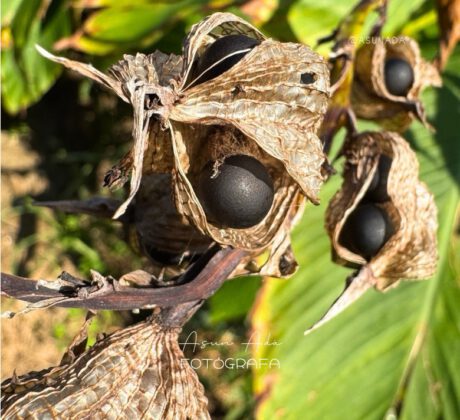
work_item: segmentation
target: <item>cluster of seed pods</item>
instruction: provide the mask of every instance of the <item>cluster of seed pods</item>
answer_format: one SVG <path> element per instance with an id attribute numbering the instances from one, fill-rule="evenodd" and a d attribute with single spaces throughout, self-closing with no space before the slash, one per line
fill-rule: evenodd
<path id="1" fill-rule="evenodd" d="M 330 171 L 317 133 L 326 110 L 329 96 L 329 77 L 326 60 L 306 46 L 269 40 L 253 26 L 236 16 L 226 13 L 216 13 L 194 26 L 184 41 L 182 57 L 158 52 L 148 55 L 125 56 L 105 74 L 89 65 L 55 56 L 39 48 L 44 56 L 78 72 L 109 88 L 133 107 L 133 148 L 105 177 L 106 186 L 120 186 L 131 176 L 129 196 L 114 213 L 114 219 L 126 214 L 133 221 L 140 250 L 160 266 L 172 266 L 181 273 L 198 253 L 205 252 L 213 241 L 224 247 L 243 248 L 248 256 L 232 275 L 250 271 L 273 276 L 288 276 L 296 270 L 296 264 L 290 249 L 289 231 L 303 211 L 306 200 L 319 205 L 318 192 Z M 28 415 L 33 412 L 44 416 L 78 418 L 89 416 L 93 418 L 209 418 L 202 388 L 195 373 L 186 363 L 177 342 L 177 334 L 189 315 L 202 303 L 203 299 L 185 304 L 187 316 L 177 314 L 181 307 L 156 307 L 152 319 L 103 339 L 85 353 L 73 356 L 56 368 L 7 381 L 3 386 L 6 418 Z M 262 265 L 248 269 L 254 258 L 267 250 L 268 257 Z"/>
<path id="2" fill-rule="evenodd" d="M 139 249 L 156 265 L 174 267 L 180 272 L 213 242 L 250 251 L 232 275 L 249 272 L 278 277 L 288 276 L 296 270 L 296 263 L 290 248 L 290 231 L 303 212 L 306 201 L 319 205 L 318 192 L 331 173 L 318 133 L 326 110 L 330 94 L 328 65 L 322 57 L 304 45 L 273 41 L 241 18 L 227 13 L 217 13 L 194 25 L 185 40 L 181 56 L 159 52 L 124 57 L 105 74 L 86 64 L 55 56 L 40 48 L 43 55 L 109 88 L 133 107 L 133 145 L 131 151 L 106 175 L 107 186 L 120 186 L 131 176 L 129 196 L 113 215 L 118 218 L 128 211 L 132 213 Z M 331 240 L 333 261 L 352 267 L 363 267 L 370 275 L 368 283 L 382 291 L 402 280 L 430 277 L 436 268 L 436 209 L 432 195 L 418 177 L 418 162 L 407 142 L 398 134 L 416 117 L 425 122 L 423 107 L 417 98 L 423 86 L 441 83 L 433 66 L 423 61 L 415 41 L 402 37 L 391 42 L 379 38 L 357 50 L 350 100 L 353 112 L 360 118 L 373 120 L 393 131 L 354 133 L 349 135 L 343 149 L 345 160 L 342 186 L 330 202 L 326 212 L 326 228 Z M 208 418 L 203 390 L 194 372 L 181 369 L 183 355 L 177 345 L 177 335 L 182 323 L 167 328 L 154 317 L 152 321 L 112 336 L 74 360 L 46 373 L 39 379 L 29 377 L 9 382 L 5 388 L 12 415 L 21 415 L 37 408 L 55 415 L 77 408 L 89 413 L 95 403 L 89 400 L 104 384 L 82 374 L 102 358 L 118 375 L 126 372 L 117 365 L 126 351 L 143 365 L 138 369 L 127 369 L 133 376 L 123 394 L 113 391 L 95 418 L 104 418 L 121 396 L 131 400 L 136 409 L 121 404 L 125 414 L 135 418 L 155 418 L 145 415 L 144 405 L 151 404 L 155 413 L 167 418 Z M 76 386 L 75 393 L 89 399 L 78 406 L 74 397 L 62 392 L 66 384 Z M 29 403 L 28 387 L 35 388 L 37 399 Z M 268 257 L 261 265 L 253 263 L 264 251 Z M 172 380 L 173 391 L 163 385 L 163 378 Z M 44 385 L 54 387 L 51 400 Z M 133 348 L 136 336 L 144 347 Z"/>
<path id="3" fill-rule="evenodd" d="M 235 274 L 251 272 L 278 277 L 292 274 L 297 267 L 290 248 L 289 232 L 303 211 L 306 199 L 318 205 L 318 191 L 329 174 L 327 160 L 317 133 L 328 105 L 329 89 L 329 70 L 324 60 L 306 46 L 269 40 L 252 25 L 231 14 L 216 13 L 194 26 L 185 40 L 182 57 L 158 52 L 148 55 L 126 56 L 105 75 L 87 65 L 44 53 L 48 57 L 105 85 L 134 107 L 133 149 L 107 176 L 107 185 L 120 185 L 131 174 L 130 195 L 114 216 L 119 217 L 132 205 L 135 209 L 135 223 L 140 249 L 157 264 L 177 266 L 201 253 L 214 241 L 221 245 L 246 249 L 252 253 Z M 373 267 L 374 282 L 382 289 L 401 278 L 429 277 L 435 268 L 436 242 L 436 215 L 431 204 L 422 229 L 409 229 L 415 222 L 406 207 L 418 208 L 421 194 L 427 203 L 433 202 L 430 193 L 419 183 L 417 170 L 398 178 L 401 165 L 416 168 L 416 158 L 403 138 L 394 132 L 351 134 L 343 147 L 346 160 L 343 186 L 328 206 L 326 226 L 332 241 L 334 260 L 353 266 Z M 370 119 L 395 132 L 402 132 L 415 117 L 426 123 L 422 102 L 417 98 L 424 86 L 441 84 L 435 66 L 423 60 L 416 42 L 406 37 L 387 39 L 376 37 L 356 50 L 350 99 L 351 109 L 359 118 Z M 419 264 L 431 268 L 406 270 L 390 250 L 403 247 L 406 255 L 432 256 Z M 398 199 L 393 192 L 407 182 L 405 200 Z M 254 264 L 255 257 L 268 250 L 268 257 L 262 265 Z M 410 251 L 403 242 L 408 237 L 413 245 Z M 433 245 L 427 249 L 426 236 Z"/>
<path id="4" fill-rule="evenodd" d="M 336 263 L 360 269 L 349 278 L 346 289 L 321 320 L 307 331 L 311 331 L 336 315 L 360 296 L 371 286 L 382 291 L 404 279 L 423 279 L 431 277 L 435 273 L 437 262 L 437 213 L 433 196 L 419 178 L 417 157 L 401 134 L 415 117 L 429 127 L 425 117 L 423 105 L 418 96 L 424 87 L 429 85 L 440 86 L 441 80 L 436 67 L 423 59 L 416 41 L 406 37 L 394 37 L 390 39 L 375 37 L 371 41 L 359 47 L 354 55 L 352 84 L 350 91 L 350 114 L 360 118 L 374 121 L 388 131 L 360 132 L 349 132 L 341 152 L 345 158 L 342 186 L 331 200 L 327 208 L 325 226 L 332 243 L 332 258 Z"/>
<path id="5" fill-rule="evenodd" d="M 167 55 L 157 51 L 149 55 L 127 56 L 109 69 L 109 76 L 88 65 L 52 55 L 42 50 L 45 56 L 103 84 L 134 107 L 133 148 L 105 178 L 108 185 L 121 185 L 131 173 L 130 195 L 114 216 L 119 217 L 131 206 L 136 207 L 136 224 L 141 247 L 154 260 L 162 264 L 176 261 L 179 254 L 198 255 L 210 241 L 251 251 L 254 257 L 267 250 L 269 257 L 264 265 L 252 271 L 275 276 L 291 275 L 296 266 L 289 248 L 289 232 L 303 210 L 306 199 L 318 205 L 319 189 L 328 175 L 325 155 L 316 133 L 326 112 L 329 95 L 329 79 L 327 62 L 305 45 L 278 42 L 267 38 L 253 26 L 232 14 L 216 13 L 194 26 L 184 41 L 183 56 Z M 172 196 L 175 210 L 164 212 L 156 199 L 148 199 L 153 183 L 157 184 L 157 195 Z M 170 176 L 168 184 L 157 182 L 158 177 Z M 176 225 L 183 234 L 175 235 Z M 158 217 L 152 217 L 156 210 Z"/>

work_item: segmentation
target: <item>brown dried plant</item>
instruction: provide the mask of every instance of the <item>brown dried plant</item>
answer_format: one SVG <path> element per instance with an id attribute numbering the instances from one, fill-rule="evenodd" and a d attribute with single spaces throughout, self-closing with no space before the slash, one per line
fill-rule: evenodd
<path id="1" fill-rule="evenodd" d="M 437 223 L 437 213 L 433 196 L 418 178 L 418 160 L 407 142 L 398 133 L 384 132 L 365 132 L 348 140 L 344 151 L 346 159 L 343 185 L 329 203 L 326 215 L 326 228 L 331 239 L 333 248 L 333 260 L 343 264 L 351 263 L 356 266 L 367 265 L 372 271 L 375 281 L 375 286 L 381 291 L 393 285 L 400 279 L 416 279 L 427 278 L 433 275 L 436 268 L 437 258 L 437 243 L 436 239 Z M 344 247 L 339 241 L 340 233 L 350 214 L 363 199 L 374 176 L 381 155 L 389 157 L 391 161 L 387 185 L 388 201 L 377 204 L 387 213 L 393 227 L 393 234 L 381 249 L 370 261 L 366 261 L 363 257 Z"/>
<path id="2" fill-rule="evenodd" d="M 332 258 L 336 263 L 360 269 L 347 279 L 345 289 L 319 321 L 306 330 L 306 334 L 318 328 L 340 313 L 358 299 L 369 289 L 374 287 L 378 290 L 383 291 L 395 286 L 402 280 L 413 280 L 430 278 L 435 272 L 437 265 L 437 210 L 433 196 L 424 183 L 419 180 L 419 167 L 417 158 L 407 142 L 396 132 L 364 132 L 348 137 L 344 147 L 345 162 L 342 186 L 331 200 L 326 212 L 325 226 L 332 243 Z M 366 200 L 365 196 L 377 170 L 381 156 L 387 156 L 391 161 L 386 188 L 388 199 L 374 204 L 381 208 L 387 215 L 392 227 L 391 235 L 376 255 L 368 260 L 345 246 L 340 241 L 341 232 L 348 218 L 358 205 Z"/>
<path id="3" fill-rule="evenodd" d="M 150 319 L 119 331 L 98 341 L 88 350 L 84 352 L 78 351 L 78 347 L 86 343 L 86 324 L 65 356 L 60 366 L 8 379 L 2 385 L 2 418 L 8 419 L 19 418 L 41 419 L 45 418 L 76 419 L 90 418 L 95 419 L 121 418 L 138 419 L 210 419 L 204 389 L 197 376 L 184 357 L 177 340 L 181 327 L 167 324 L 158 312 Z"/>
<path id="4" fill-rule="evenodd" d="M 386 129 L 392 131 L 403 132 L 416 117 L 428 126 L 423 106 L 419 98 L 419 94 L 425 86 L 441 86 L 441 78 L 435 66 L 422 58 L 419 47 L 416 41 L 406 36 L 387 38 L 374 37 L 360 47 L 356 53 L 353 83 L 351 93 L 351 105 L 357 117 L 376 121 Z M 412 67 L 414 74 L 414 81 L 406 96 L 396 96 L 387 91 L 384 78 L 384 66 L 387 58 L 400 58 L 406 60 Z"/>
<path id="5" fill-rule="evenodd" d="M 158 52 L 148 55 L 126 56 L 109 70 L 108 76 L 88 65 L 52 55 L 40 48 L 44 56 L 76 71 L 110 88 L 121 98 L 133 106 L 134 120 L 133 136 L 134 144 L 131 150 L 106 178 L 108 185 L 121 185 L 131 172 L 130 195 L 113 216 L 122 216 L 139 189 L 143 176 L 153 173 L 171 173 L 175 204 L 178 212 L 202 234 L 209 236 L 218 243 L 250 250 L 262 250 L 272 243 L 285 244 L 293 214 L 303 209 L 304 196 L 317 205 L 319 188 L 328 174 L 324 168 L 325 158 L 320 141 L 316 134 L 327 107 L 329 92 L 328 67 L 322 58 L 306 46 L 292 43 L 282 43 L 265 38 L 257 29 L 243 20 L 229 13 L 216 13 L 193 26 L 184 43 L 183 56 L 168 55 Z M 257 225 L 247 229 L 235 229 L 218 227 L 208 220 L 195 192 L 194 179 L 204 161 L 237 153 L 242 151 L 255 155 L 266 164 L 275 184 L 275 199 L 269 214 Z M 192 69 L 197 58 L 207 46 L 218 38 L 229 34 L 245 34 L 262 42 L 224 74 L 201 84 L 194 85 Z"/>

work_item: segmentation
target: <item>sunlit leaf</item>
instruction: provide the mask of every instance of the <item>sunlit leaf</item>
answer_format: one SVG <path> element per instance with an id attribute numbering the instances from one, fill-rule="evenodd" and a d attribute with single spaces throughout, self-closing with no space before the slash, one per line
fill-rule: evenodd
<path id="1" fill-rule="evenodd" d="M 62 70 L 59 66 L 52 63 L 39 55 L 35 48 L 35 44 L 39 44 L 45 47 L 51 48 L 53 42 L 60 37 L 68 34 L 70 30 L 70 17 L 64 2 L 58 1 L 49 9 L 45 19 L 43 20 L 38 10 L 36 1 L 22 2 L 11 22 L 11 29 L 12 41 L 8 48 L 2 49 L 2 100 L 4 108 L 12 115 L 39 99 L 54 82 Z"/>
<path id="2" fill-rule="evenodd" d="M 297 0 L 289 10 L 288 17 L 289 24 L 297 37 L 300 41 L 309 45 L 314 45 L 319 38 L 329 35 L 336 27 L 351 11 L 358 1 L 353 0 L 347 0 L 338 2 L 333 0 L 328 0 L 320 2 L 312 0 Z M 410 16 L 416 12 L 424 4 L 426 0 L 416 0 L 412 1 L 388 1 L 387 21 L 383 31 L 383 36 L 391 36 L 397 34 L 400 29 L 408 22 Z M 370 29 L 373 22 L 375 22 L 376 16 L 375 16 L 366 22 L 365 28 Z M 365 30 L 362 36 L 357 42 L 364 42 L 367 35 Z M 411 31 L 412 35 L 414 35 L 414 30 Z"/>
<path id="3" fill-rule="evenodd" d="M 459 210 L 459 171 L 460 151 L 456 134 L 456 115 L 460 106 L 460 79 L 454 71 L 460 63 L 457 56 L 450 64 L 450 70 L 444 75 L 445 87 L 437 91 L 428 91 L 423 97 L 431 120 L 438 130 L 435 136 L 417 123 L 406 133 L 406 137 L 417 152 L 421 168 L 421 177 L 434 193 L 439 211 L 439 268 L 434 278 L 419 282 L 404 282 L 384 295 L 372 290 L 339 316 L 308 336 L 303 337 L 303 331 L 321 316 L 341 290 L 350 271 L 332 264 L 329 255 L 329 242 L 322 227 L 325 206 L 307 208 L 302 221 L 294 233 L 294 249 L 301 267 L 297 275 L 288 281 L 269 280 L 261 291 L 253 318 L 253 326 L 262 337 L 268 335 L 282 344 L 276 347 L 260 346 L 255 353 L 255 357 L 278 358 L 282 368 L 271 370 L 254 370 L 256 392 L 263 396 L 257 413 L 259 419 L 344 419 L 381 419 L 387 414 L 401 414 L 402 418 L 455 419 L 459 417 L 460 355 L 460 297 L 458 264 L 452 263 L 456 214 Z M 341 183 L 337 176 L 324 187 L 322 201 L 325 204 Z"/>
<path id="4" fill-rule="evenodd" d="M 261 284 L 260 278 L 256 277 L 242 277 L 227 282 L 220 288 L 216 294 L 209 299 L 209 313 L 211 323 L 215 323 L 243 318 L 247 314 L 251 307 L 257 291 Z"/>
<path id="5" fill-rule="evenodd" d="M 331 34 L 340 21 L 350 12 L 355 3 L 354 0 L 339 1 L 327 0 L 319 2 L 314 0 L 298 0 L 290 9 L 288 15 L 288 21 L 298 40 L 308 45 L 315 45 L 318 39 Z"/>

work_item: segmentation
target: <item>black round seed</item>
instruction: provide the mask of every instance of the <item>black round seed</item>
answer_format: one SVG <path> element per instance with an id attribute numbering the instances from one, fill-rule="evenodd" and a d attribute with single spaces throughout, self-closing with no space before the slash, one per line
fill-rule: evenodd
<path id="1" fill-rule="evenodd" d="M 193 73 L 192 80 L 200 76 L 193 84 L 194 85 L 213 79 L 228 70 L 238 62 L 253 48 L 261 41 L 244 35 L 228 35 L 218 39 L 208 47 L 200 58 L 196 67 Z M 223 60 L 214 66 L 212 66 L 220 60 Z"/>
<path id="2" fill-rule="evenodd" d="M 392 95 L 399 96 L 406 96 L 412 86 L 414 79 L 414 73 L 412 67 L 406 60 L 398 58 L 391 58 L 385 61 L 384 74 L 385 84 L 387 89 Z"/>
<path id="3" fill-rule="evenodd" d="M 361 204 L 350 214 L 343 228 L 339 238 L 340 244 L 350 250 L 362 256 L 367 259 L 369 259 L 376 255 L 391 235 L 393 230 L 389 219 L 385 211 L 372 204 Z"/>
<path id="4" fill-rule="evenodd" d="M 246 228 L 256 225 L 267 215 L 271 207 L 274 196 L 273 182 L 266 168 L 255 158 L 245 155 L 235 155 L 227 158 L 218 167 L 215 175 L 214 167 L 215 162 L 208 162 L 201 172 L 199 179 L 198 194 L 208 219 L 224 227 L 239 228 Z"/>
<path id="5" fill-rule="evenodd" d="M 389 200 L 389 196 L 387 190 L 388 177 L 391 166 L 392 160 L 389 156 L 385 155 L 381 155 L 379 161 L 377 169 L 371 182 L 368 188 L 366 195 L 366 199 L 375 202 L 384 202 Z"/>

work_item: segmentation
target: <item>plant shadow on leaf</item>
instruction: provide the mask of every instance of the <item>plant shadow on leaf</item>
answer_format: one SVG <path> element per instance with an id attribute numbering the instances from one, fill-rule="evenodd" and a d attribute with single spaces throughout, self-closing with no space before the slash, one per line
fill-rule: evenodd
<path id="1" fill-rule="evenodd" d="M 437 113 L 434 122 L 437 132 L 436 138 L 444 156 L 446 167 L 460 189 L 460 149 L 458 139 L 458 123 L 460 104 L 460 77 L 451 73 L 447 73 L 444 77 L 444 82 L 446 87 L 440 90 L 437 99 Z M 455 88 L 458 92 L 453 92 Z"/>

